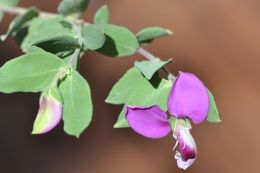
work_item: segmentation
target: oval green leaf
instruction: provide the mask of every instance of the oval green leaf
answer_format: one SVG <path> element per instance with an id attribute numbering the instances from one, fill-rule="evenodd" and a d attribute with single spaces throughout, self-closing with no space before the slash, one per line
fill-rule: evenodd
<path id="1" fill-rule="evenodd" d="M 138 42 L 136 38 L 133 33 L 126 28 L 121 26 L 107 24 L 100 26 L 103 28 L 103 32 L 104 32 L 106 36 L 106 40 L 105 43 L 103 47 L 97 50 L 99 52 L 105 55 L 113 57 L 117 57 L 128 56 L 134 54 L 137 50 L 139 46 Z"/>
<path id="2" fill-rule="evenodd" d="M 27 54 L 17 58 L 11 60 L 5 63 L 0 69 L 0 92 L 8 93 L 17 92 L 38 92 L 42 91 L 51 85 L 52 83 L 57 77 L 61 70 L 66 69 L 67 65 L 60 59 L 56 56 L 52 54 L 44 52 L 35 52 L 33 53 Z"/>
<path id="3" fill-rule="evenodd" d="M 102 31 L 99 26 L 95 25 L 83 25 L 82 30 L 82 36 L 84 43 L 84 45 L 85 49 L 94 50 L 101 48 L 104 45 L 106 37 Z"/>
<path id="4" fill-rule="evenodd" d="M 91 97 L 90 88 L 88 84 L 84 78 L 76 71 L 72 69 L 71 74 L 71 75 L 67 76 L 67 78 L 59 86 L 63 97 L 63 101 L 64 105 L 63 112 L 64 130 L 67 134 L 79 137 L 82 132 L 87 128 L 91 121 L 92 117 L 93 109 Z"/>
<path id="5" fill-rule="evenodd" d="M 66 16 L 70 15 L 72 16 L 79 17 L 86 9 L 89 3 L 89 0 L 62 0 L 58 7 L 58 12 L 63 15 Z"/>
<path id="6" fill-rule="evenodd" d="M 150 27 L 142 29 L 139 33 L 138 32 L 136 36 L 137 38 L 139 43 L 149 43 L 153 41 L 154 39 L 164 36 L 171 35 L 173 34 L 172 31 L 169 30 L 161 27 Z"/>

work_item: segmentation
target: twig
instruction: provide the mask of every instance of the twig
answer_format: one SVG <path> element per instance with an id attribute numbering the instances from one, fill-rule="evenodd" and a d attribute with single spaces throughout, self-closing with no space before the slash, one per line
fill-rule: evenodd
<path id="1" fill-rule="evenodd" d="M 15 15 L 20 15 L 24 14 L 27 10 L 26 8 L 20 7 L 13 7 L 0 5 L 0 12 L 2 12 Z M 154 60 L 159 59 L 159 58 L 153 55 L 153 54 L 142 48 L 140 48 L 137 50 L 137 54 L 138 53 L 144 57 L 145 59 L 150 60 Z M 41 10 L 40 15 L 40 17 L 46 18 L 50 18 L 57 17 L 58 15 L 58 14 L 47 12 L 42 12 Z M 167 68 L 163 67 L 162 69 L 168 76 L 169 79 L 172 79 L 174 77 Z M 74 61 L 74 58 L 70 60 L 70 61 Z M 75 23 L 77 23 L 77 19 L 78 20 L 77 18 Z M 80 26 L 82 24 L 81 22 Z"/>
<path id="2" fill-rule="evenodd" d="M 152 54 L 146 50 L 142 48 L 139 48 L 137 51 L 137 52 L 148 60 L 155 60 L 159 58 L 156 57 Z"/>

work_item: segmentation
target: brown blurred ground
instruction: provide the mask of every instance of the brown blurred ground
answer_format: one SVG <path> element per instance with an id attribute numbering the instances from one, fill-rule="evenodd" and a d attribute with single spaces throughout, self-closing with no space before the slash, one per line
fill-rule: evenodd
<path id="1" fill-rule="evenodd" d="M 192 132 L 198 145 L 199 154 L 196 163 L 186 172 L 201 173 L 242 173 L 246 172 L 255 173 L 260 172 L 260 139 L 258 133 L 260 129 L 259 123 L 260 119 L 260 68 L 260 1 L 254 0 L 217 0 L 213 1 L 201 0 L 164 0 L 158 1 L 144 0 L 140 1 L 136 0 L 93 1 L 84 18 L 90 20 L 95 10 L 103 3 L 108 3 L 111 10 L 111 22 L 129 27 L 135 32 L 144 27 L 157 25 L 167 27 L 175 32 L 174 36 L 155 41 L 148 49 L 158 56 L 167 58 L 172 57 L 175 62 L 168 66 L 175 74 L 179 70 L 192 72 L 199 76 L 214 93 L 223 121 L 219 124 L 204 123 L 199 126 L 194 127 Z M 38 94 L 24 94 L 0 95 L 1 114 L 0 129 L 0 173 L 6 173 L 103 173 L 164 173 L 183 172 L 177 168 L 172 151 L 174 141 L 170 136 L 161 140 L 146 139 L 129 130 L 112 129 L 112 127 L 120 110 L 119 106 L 108 105 L 103 102 L 113 84 L 127 69 L 138 56 L 122 59 L 111 59 L 96 53 L 87 53 L 81 65 L 81 71 L 92 87 L 94 103 L 94 117 L 91 125 L 78 140 L 64 134 L 61 125 L 49 134 L 41 136 L 30 136 L 31 127 L 37 111 Z M 11 39 L 4 43 L 0 43 L 1 65 L 9 58 L 22 54 L 14 41 Z M 37 5 L 40 9 L 54 12 L 58 3 L 57 0 L 23 0 L 22 6 Z M 0 32 L 5 32 L 11 17 L 7 17 L 1 25 Z"/>

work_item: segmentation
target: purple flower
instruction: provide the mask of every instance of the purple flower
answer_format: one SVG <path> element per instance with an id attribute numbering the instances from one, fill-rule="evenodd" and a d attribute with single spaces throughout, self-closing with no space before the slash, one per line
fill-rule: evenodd
<path id="1" fill-rule="evenodd" d="M 47 91 L 42 93 L 40 100 L 40 105 L 39 110 L 35 119 L 33 127 L 32 134 L 42 134 L 46 133 L 50 131 L 55 127 L 56 127 L 59 122 L 60 122 L 62 115 L 62 105 L 61 96 L 58 89 L 57 88 L 53 88 L 48 90 Z"/>
<path id="2" fill-rule="evenodd" d="M 183 169 L 186 169 L 195 161 L 197 153 L 196 143 L 190 133 L 191 126 L 187 120 L 179 119 L 178 118 L 190 118 L 193 122 L 197 124 L 203 122 L 206 118 L 209 111 L 210 103 L 208 94 L 207 89 L 199 79 L 193 74 L 184 72 L 180 72 L 173 85 L 168 98 L 168 110 L 171 116 L 176 118 L 174 126 L 172 129 L 174 138 L 177 140 L 177 144 L 179 144 L 179 151 L 176 152 L 175 157 L 177 160 L 177 166 Z M 156 105 L 148 107 L 136 106 L 127 106 L 126 119 L 129 124 L 133 130 L 142 135 L 149 138 L 161 138 L 169 134 L 171 130 L 170 120 L 167 116 L 166 112 L 160 109 L 160 107 Z"/>

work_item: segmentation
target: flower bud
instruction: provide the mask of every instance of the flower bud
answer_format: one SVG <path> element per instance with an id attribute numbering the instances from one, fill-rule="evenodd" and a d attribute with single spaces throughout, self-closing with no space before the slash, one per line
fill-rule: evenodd
<path id="1" fill-rule="evenodd" d="M 43 92 L 40 99 L 40 105 L 39 110 L 35 119 L 33 127 L 32 134 L 43 134 L 48 132 L 58 125 L 59 121 L 60 122 L 62 114 L 62 98 L 58 88 L 52 88 L 45 91 Z"/>

